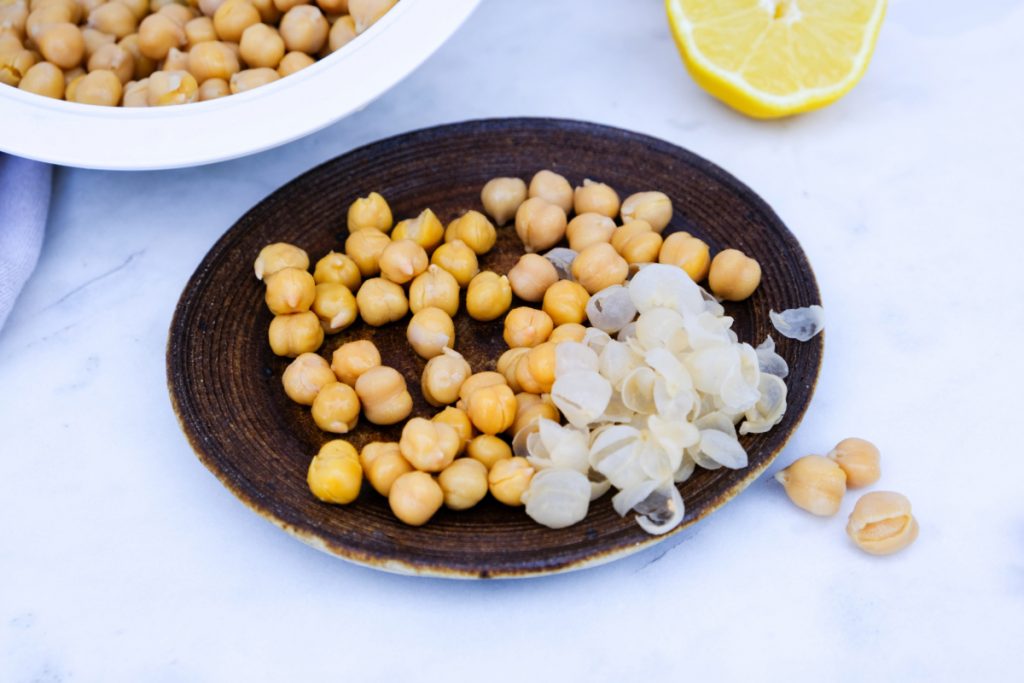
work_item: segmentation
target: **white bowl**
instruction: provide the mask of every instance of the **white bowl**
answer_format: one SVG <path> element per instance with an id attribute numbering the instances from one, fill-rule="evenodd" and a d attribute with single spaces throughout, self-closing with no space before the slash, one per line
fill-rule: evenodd
<path id="1" fill-rule="evenodd" d="M 452 35 L 480 0 L 401 0 L 381 20 L 341 50 L 295 74 L 247 92 L 206 102 L 153 108 L 106 107 L 77 104 L 34 95 L 9 86 L 0 86 L 0 150 L 24 157 L 75 167 L 122 170 L 165 169 L 215 162 L 261 151 L 309 134 L 369 104 L 421 64 Z"/>

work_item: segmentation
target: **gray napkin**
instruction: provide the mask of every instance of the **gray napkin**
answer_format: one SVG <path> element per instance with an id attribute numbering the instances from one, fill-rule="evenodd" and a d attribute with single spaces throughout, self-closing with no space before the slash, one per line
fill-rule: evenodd
<path id="1" fill-rule="evenodd" d="M 0 153 L 0 329 L 2 329 L 20 291 L 35 267 L 43 240 L 50 200 L 52 169 L 50 165 Z"/>

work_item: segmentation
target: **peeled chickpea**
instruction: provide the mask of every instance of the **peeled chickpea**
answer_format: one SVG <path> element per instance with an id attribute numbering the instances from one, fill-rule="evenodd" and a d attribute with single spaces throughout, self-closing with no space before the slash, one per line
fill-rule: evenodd
<path id="1" fill-rule="evenodd" d="M 472 439 L 469 443 L 467 451 L 470 459 L 477 461 L 489 470 L 499 461 L 511 458 L 513 454 L 511 449 L 507 442 L 495 435 L 483 434 Z"/>
<path id="2" fill-rule="evenodd" d="M 574 217 L 567 225 L 566 234 L 570 249 L 578 252 L 593 244 L 601 242 L 610 242 L 616 227 L 614 220 L 606 216 L 595 213 L 582 213 Z"/>
<path id="3" fill-rule="evenodd" d="M 516 366 L 516 378 L 523 391 L 535 394 L 550 393 L 555 377 L 555 343 L 545 342 L 532 348 Z"/>
<path id="4" fill-rule="evenodd" d="M 196 101 L 198 97 L 198 84 L 194 77 L 188 71 L 156 71 L 148 77 L 147 98 L 148 106 L 159 106 L 183 104 Z"/>
<path id="5" fill-rule="evenodd" d="M 363 466 L 368 480 L 376 491 L 383 496 L 388 496 L 392 485 L 397 478 L 406 473 L 415 470 L 401 454 L 397 443 L 388 443 L 386 449 L 373 459 L 368 465 Z M 364 449 L 364 454 L 369 447 L 375 444 L 368 444 Z"/>
<path id="6" fill-rule="evenodd" d="M 392 241 L 387 234 L 376 230 L 357 230 L 349 235 L 345 243 L 345 252 L 356 264 L 362 277 L 365 278 L 380 273 L 380 257 L 384 250 Z"/>
<path id="7" fill-rule="evenodd" d="M 0 53 L 0 83 L 12 86 L 18 86 L 24 75 L 38 61 L 34 54 L 30 51 L 25 49 L 18 49 L 13 51 L 4 53 Z"/>
<path id="8" fill-rule="evenodd" d="M 139 81 L 131 81 L 124 85 L 122 100 L 122 106 L 129 107 L 144 107 L 148 106 L 148 78 L 144 78 Z"/>
<path id="9" fill-rule="evenodd" d="M 405 284 L 427 269 L 429 262 L 426 252 L 420 245 L 410 239 L 398 239 L 389 243 L 380 254 L 379 265 L 383 277 L 397 284 Z"/>
<path id="10" fill-rule="evenodd" d="M 613 248 L 626 260 L 627 264 L 650 263 L 657 260 L 663 241 L 661 235 L 654 231 L 648 222 L 641 220 L 634 220 L 625 224 L 614 231 L 611 241 Z"/>
<path id="11" fill-rule="evenodd" d="M 198 93 L 198 97 L 199 101 L 206 101 L 230 95 L 231 91 L 228 81 L 216 78 L 212 78 L 205 81 L 199 86 Z"/>
<path id="12" fill-rule="evenodd" d="M 97 7 L 90 12 L 88 18 L 88 26 L 107 34 L 113 35 L 119 39 L 135 32 L 137 27 L 137 19 L 134 13 L 124 4 L 120 2 L 108 2 Z"/>
<path id="13" fill-rule="evenodd" d="M 411 396 L 407 390 L 406 383 L 401 374 L 393 368 L 386 366 L 378 366 L 369 369 L 360 375 L 355 384 L 355 390 L 362 404 L 364 416 L 372 423 L 380 425 L 391 425 L 405 419 L 411 413 L 413 405 Z"/>
<path id="14" fill-rule="evenodd" d="M 309 266 L 309 257 L 303 249 L 288 243 L 279 242 L 265 246 L 258 255 L 254 263 L 254 271 L 257 278 L 261 280 L 285 268 L 296 268 L 306 271 Z"/>
<path id="15" fill-rule="evenodd" d="M 522 390 L 518 383 L 516 376 L 518 365 L 530 350 L 528 347 L 518 347 L 508 349 L 499 358 L 496 365 L 496 371 L 504 376 L 508 384 L 513 391 L 518 393 Z"/>
<path id="16" fill-rule="evenodd" d="M 460 442 L 458 454 L 461 454 L 473 436 L 473 427 L 465 411 L 454 407 L 449 406 L 445 408 L 431 419 L 436 422 L 441 422 L 450 426 L 454 429 L 459 436 Z"/>
<path id="17" fill-rule="evenodd" d="M 438 307 L 452 317 L 457 313 L 459 305 L 459 284 L 453 275 L 444 269 L 432 264 L 412 281 L 409 290 L 409 302 L 411 310 L 414 314 L 428 307 Z"/>
<path id="18" fill-rule="evenodd" d="M 328 34 L 328 51 L 332 53 L 340 49 L 349 43 L 356 37 L 355 24 L 351 16 L 346 15 L 338 18 L 332 25 Z"/>
<path id="19" fill-rule="evenodd" d="M 103 46 L 93 53 L 89 59 L 87 64 L 89 72 L 102 69 L 112 71 L 124 85 L 133 78 L 134 70 L 134 60 L 130 53 L 119 45 L 111 43 Z"/>
<path id="20" fill-rule="evenodd" d="M 358 315 L 357 303 L 355 298 L 347 287 L 339 283 L 323 283 L 315 285 L 315 297 L 312 304 L 312 310 L 320 319 L 326 333 L 334 334 L 347 328 L 355 321 Z"/>
<path id="21" fill-rule="evenodd" d="M 431 262 L 442 268 L 453 276 L 460 287 L 466 287 L 479 271 L 478 259 L 476 253 L 460 240 L 455 240 L 441 245 L 435 250 L 431 258 Z"/>
<path id="22" fill-rule="evenodd" d="M 324 444 L 317 455 L 311 461 L 307 475 L 307 483 L 312 493 L 321 501 L 339 504 L 349 504 L 358 497 L 362 481 L 362 470 L 355 447 L 343 440 L 333 440 Z"/>
<path id="23" fill-rule="evenodd" d="M 35 39 L 39 51 L 46 60 L 63 69 L 70 69 L 81 63 L 85 53 L 85 46 L 82 33 L 77 26 L 68 22 L 59 22 L 42 27 Z M 120 82 L 118 88 L 118 101 L 120 96 Z M 106 96 L 105 101 L 110 98 Z"/>
<path id="24" fill-rule="evenodd" d="M 459 398 L 459 390 L 472 373 L 471 367 L 462 355 L 450 348 L 444 347 L 440 355 L 433 356 L 426 364 L 421 377 L 421 387 L 424 397 L 430 405 L 437 407 L 453 403 Z"/>
<path id="25" fill-rule="evenodd" d="M 361 375 L 371 369 L 381 365 L 381 356 L 375 345 L 370 340 L 358 340 L 343 344 L 333 351 L 331 368 L 339 381 L 353 386 Z"/>
<path id="26" fill-rule="evenodd" d="M 245 29 L 260 22 L 260 15 L 254 6 L 245 0 L 226 0 L 216 11 L 213 16 L 214 27 L 221 41 L 239 42 Z"/>
<path id="27" fill-rule="evenodd" d="M 252 68 L 239 71 L 230 77 L 229 84 L 232 94 L 237 94 L 248 91 L 278 80 L 281 76 L 274 69 L 266 68 Z"/>
<path id="28" fill-rule="evenodd" d="M 672 203 L 668 196 L 661 192 L 653 191 L 634 193 L 625 199 L 622 203 L 620 212 L 623 222 L 635 220 L 646 220 L 655 232 L 661 233 L 670 222 L 673 212 Z"/>
<path id="29" fill-rule="evenodd" d="M 898 492 L 878 491 L 865 494 L 857 502 L 848 520 L 847 533 L 859 549 L 874 555 L 889 555 L 904 549 L 916 540 L 919 532 L 919 526 L 912 514 L 911 505 L 908 499 Z"/>
<path id="30" fill-rule="evenodd" d="M 826 456 L 837 464 L 846 473 L 846 483 L 848 488 L 859 488 L 876 483 L 880 478 L 880 450 L 870 442 L 859 438 L 848 438 L 839 442 L 831 452 Z"/>
<path id="31" fill-rule="evenodd" d="M 288 50 L 292 50 L 312 54 L 319 52 L 325 45 L 330 27 L 320 10 L 316 7 L 311 5 L 299 5 L 288 10 L 282 18 L 279 27 L 279 32 Z"/>
<path id="32" fill-rule="evenodd" d="M 453 462 L 459 447 L 459 437 L 455 429 L 445 423 L 414 417 L 407 422 L 403 428 L 399 445 L 403 457 L 418 470 L 426 472 L 440 472 Z"/>
<path id="33" fill-rule="evenodd" d="M 463 510 L 471 508 L 482 500 L 488 492 L 487 468 L 481 463 L 471 458 L 462 458 L 453 462 L 441 472 L 438 478 L 438 482 L 444 494 L 445 505 L 449 508 L 455 510 Z"/>
<path id="34" fill-rule="evenodd" d="M 266 279 L 266 287 L 265 300 L 268 307 L 275 315 L 280 315 L 308 311 L 314 300 L 316 292 L 314 279 L 307 271 L 296 268 L 284 268 Z"/>
<path id="35" fill-rule="evenodd" d="M 242 59 L 251 67 L 258 67 L 277 68 L 285 53 L 285 43 L 277 30 L 262 23 L 257 23 L 246 28 L 241 36 L 239 49 Z"/>
<path id="36" fill-rule="evenodd" d="M 528 488 L 534 472 L 533 468 L 525 458 L 519 457 L 513 457 L 499 460 L 489 469 L 488 480 L 490 492 L 499 501 L 510 506 L 522 506 L 522 496 Z"/>
<path id="37" fill-rule="evenodd" d="M 189 65 L 189 53 L 172 47 L 161 64 L 162 71 L 188 71 Z"/>
<path id="38" fill-rule="evenodd" d="M 486 212 L 492 217 L 499 226 L 504 225 L 515 216 L 517 210 L 527 197 L 527 188 L 525 182 L 518 178 L 504 177 L 492 179 L 485 184 L 481 192 L 481 200 Z"/>
<path id="39" fill-rule="evenodd" d="M 471 317 L 480 321 L 488 321 L 493 320 L 504 314 L 510 307 L 512 299 L 512 291 L 507 276 L 499 276 L 491 271 L 484 271 L 473 277 L 469 284 L 466 295 L 466 309 Z"/>
<path id="40" fill-rule="evenodd" d="M 527 307 L 519 307 L 510 311 L 505 319 L 503 337 L 509 347 L 531 347 L 536 346 L 546 341 L 553 329 L 553 322 L 551 317 L 543 311 Z"/>
<path id="41" fill-rule="evenodd" d="M 154 60 L 161 60 L 165 58 L 172 47 L 180 48 L 185 45 L 187 39 L 183 27 L 166 15 L 152 14 L 141 21 L 138 28 L 138 43 L 140 52 L 145 56 Z"/>
<path id="42" fill-rule="evenodd" d="M 367 197 L 357 199 L 350 205 L 347 215 L 347 224 L 350 234 L 365 228 L 371 228 L 386 233 L 392 229 L 392 213 L 388 204 L 384 197 L 375 192 L 371 192 Z"/>
<path id="43" fill-rule="evenodd" d="M 303 353 L 298 356 L 288 366 L 282 374 L 282 385 L 287 396 L 297 403 L 304 405 L 312 405 L 315 398 L 322 388 L 337 381 L 333 371 L 330 366 L 324 358 L 315 353 Z"/>
<path id="44" fill-rule="evenodd" d="M 89 73 L 80 80 L 74 92 L 73 101 L 84 104 L 115 106 L 120 102 L 123 88 L 120 79 L 112 72 L 108 70 L 96 70 Z"/>
<path id="45" fill-rule="evenodd" d="M 548 395 L 538 396 L 534 394 L 521 393 L 516 395 L 517 401 L 517 412 L 515 420 L 509 431 L 509 435 L 514 435 L 541 419 L 547 419 L 558 422 L 560 418 L 559 412 Z"/>
<path id="46" fill-rule="evenodd" d="M 545 293 L 542 306 L 544 312 L 548 314 L 555 325 L 563 325 L 569 323 L 582 323 L 586 318 L 586 307 L 590 296 L 585 286 L 570 280 L 560 280 L 549 287 Z"/>
<path id="47" fill-rule="evenodd" d="M 312 417 L 319 428 L 328 432 L 344 434 L 353 430 L 357 424 L 360 411 L 360 402 L 353 388 L 346 384 L 336 381 L 323 387 L 316 396 L 312 405 Z"/>
<path id="48" fill-rule="evenodd" d="M 459 404 L 466 405 L 470 396 L 476 391 L 482 388 L 500 385 L 507 385 L 507 381 L 501 373 L 493 371 L 484 371 L 475 373 L 468 378 L 463 383 L 459 390 Z"/>
<path id="49" fill-rule="evenodd" d="M 558 274 L 553 264 L 546 258 L 537 254 L 524 254 L 508 273 L 508 279 L 513 292 L 520 298 L 526 301 L 537 302 L 542 300 L 548 288 L 559 280 Z"/>
<path id="50" fill-rule="evenodd" d="M 532 197 L 521 204 L 516 214 L 515 221 L 515 227 L 517 234 L 522 241 L 527 252 L 544 251 L 554 246 L 564 237 L 567 225 L 567 220 L 565 212 L 562 208 L 540 197 Z"/>
<path id="51" fill-rule="evenodd" d="M 199 43 L 188 52 L 188 69 L 195 77 L 199 84 L 210 78 L 218 78 L 224 80 L 228 80 L 240 70 L 240 64 L 234 52 L 223 43 L 215 41 Z"/>
<path id="52" fill-rule="evenodd" d="M 212 19 L 206 16 L 201 16 L 189 20 L 184 26 L 187 45 L 190 49 L 199 43 L 206 42 L 217 41 L 218 39 Z"/>
<path id="53" fill-rule="evenodd" d="M 531 198 L 540 198 L 561 208 L 564 214 L 572 210 L 574 201 L 574 193 L 572 187 L 566 178 L 549 170 L 541 170 L 532 177 L 527 194 Z"/>
<path id="54" fill-rule="evenodd" d="M 470 210 L 462 216 L 450 222 L 444 238 L 447 243 L 457 239 L 462 241 L 478 255 L 485 254 L 493 248 L 497 238 L 497 233 L 492 223 L 482 214 L 474 210 Z"/>
<path id="55" fill-rule="evenodd" d="M 427 208 L 415 218 L 401 221 L 395 226 L 392 237 L 394 239 L 411 239 L 427 250 L 432 249 L 442 242 L 444 235 L 444 228 L 439 220 L 432 210 Z"/>
<path id="56" fill-rule="evenodd" d="M 616 251 L 611 244 L 599 243 L 588 247 L 578 254 L 572 264 L 571 271 L 575 280 L 586 289 L 588 293 L 593 294 L 607 287 L 625 282 L 629 269 L 627 262 Z"/>
<path id="57" fill-rule="evenodd" d="M 574 210 L 577 214 L 594 213 L 612 218 L 618 215 L 620 206 L 619 196 L 611 187 L 606 184 L 585 179 L 582 186 L 575 188 L 574 195 Z"/>
<path id="58" fill-rule="evenodd" d="M 516 401 L 514 393 L 506 384 L 496 384 L 477 389 L 468 395 L 466 411 L 473 425 L 481 432 L 487 434 L 497 434 L 505 431 L 513 424 L 516 412 Z"/>
<path id="59" fill-rule="evenodd" d="M 441 354 L 445 347 L 453 348 L 455 341 L 455 330 L 453 320 L 445 311 L 435 307 L 427 307 L 412 316 L 407 329 L 407 338 L 414 351 L 423 358 L 430 359 Z"/>
<path id="60" fill-rule="evenodd" d="M 424 472 L 413 471 L 402 475 L 395 479 L 391 486 L 388 498 L 390 507 L 398 519 L 411 526 L 422 526 L 434 515 L 444 502 L 444 495 L 440 485 L 428 474 Z"/>
<path id="61" fill-rule="evenodd" d="M 368 324 L 374 326 L 381 326 L 404 317 L 408 310 L 408 301 L 404 291 L 401 286 L 382 278 L 372 278 L 364 281 L 356 296 L 357 306 L 362 319 Z"/>
<path id="62" fill-rule="evenodd" d="M 751 296 L 761 282 L 761 269 L 758 262 L 737 249 L 727 249 L 718 253 L 711 262 L 708 278 L 708 282 L 712 293 L 724 300 L 733 301 L 741 301 Z"/>
<path id="63" fill-rule="evenodd" d="M 317 262 L 314 268 L 313 276 L 316 283 L 335 283 L 344 285 L 351 291 L 357 291 L 362 280 L 358 267 L 353 260 L 344 254 L 331 251 Z"/>
<path id="64" fill-rule="evenodd" d="M 28 68 L 18 85 L 20 89 L 37 94 L 57 99 L 62 99 L 64 95 L 65 85 L 62 71 L 54 65 L 46 61 L 35 64 Z"/>
<path id="65" fill-rule="evenodd" d="M 324 333 L 317 316 L 310 311 L 306 312 L 276 316 L 271 322 L 268 333 L 269 342 L 273 352 L 278 356 L 295 357 L 303 353 L 317 351 L 323 342 Z"/>
<path id="66" fill-rule="evenodd" d="M 810 455 L 799 459 L 785 469 L 776 474 L 775 478 L 782 484 L 790 500 L 799 507 L 818 516 L 831 516 L 838 512 L 846 487 L 846 474 L 836 463 L 822 456 Z"/>
<path id="67" fill-rule="evenodd" d="M 396 4 L 397 0 L 349 0 L 348 7 L 349 13 L 354 20 L 357 33 L 362 33 L 375 23 L 388 11 Z"/>
<path id="68" fill-rule="evenodd" d="M 710 265 L 710 249 L 706 243 L 686 232 L 676 232 L 665 238 L 658 257 L 659 263 L 675 265 L 683 269 L 694 282 L 700 282 L 707 277 Z"/>
<path id="69" fill-rule="evenodd" d="M 142 54 L 139 45 L 139 38 L 136 32 L 120 40 L 117 44 L 123 48 L 132 56 L 133 70 L 133 79 L 140 80 L 146 78 L 156 70 L 156 62 L 148 57 Z"/>
<path id="70" fill-rule="evenodd" d="M 586 332 L 586 328 L 581 324 L 573 322 L 566 322 L 568 323 L 557 324 L 549 337 L 549 341 L 556 343 L 563 341 L 573 341 L 582 342 Z"/>

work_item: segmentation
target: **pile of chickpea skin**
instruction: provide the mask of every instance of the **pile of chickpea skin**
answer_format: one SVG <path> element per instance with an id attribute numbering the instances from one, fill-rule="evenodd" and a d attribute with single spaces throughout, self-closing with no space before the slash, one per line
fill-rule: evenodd
<path id="1" fill-rule="evenodd" d="M 85 104 L 134 107 L 171 105 L 209 100 L 250 90 L 301 70 L 341 48 L 372 25 L 396 4 L 397 0 L 303 0 L 0 0 L 0 82 L 38 95 Z"/>

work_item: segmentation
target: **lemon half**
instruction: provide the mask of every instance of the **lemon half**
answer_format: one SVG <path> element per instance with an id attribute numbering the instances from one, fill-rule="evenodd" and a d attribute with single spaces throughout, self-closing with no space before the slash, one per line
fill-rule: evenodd
<path id="1" fill-rule="evenodd" d="M 886 9 L 886 0 L 666 0 L 668 19 L 676 42 L 687 68 L 700 86 L 735 109 L 757 118 L 775 118 L 812 110 L 829 104 L 846 94 L 862 77 L 871 58 Z"/>

